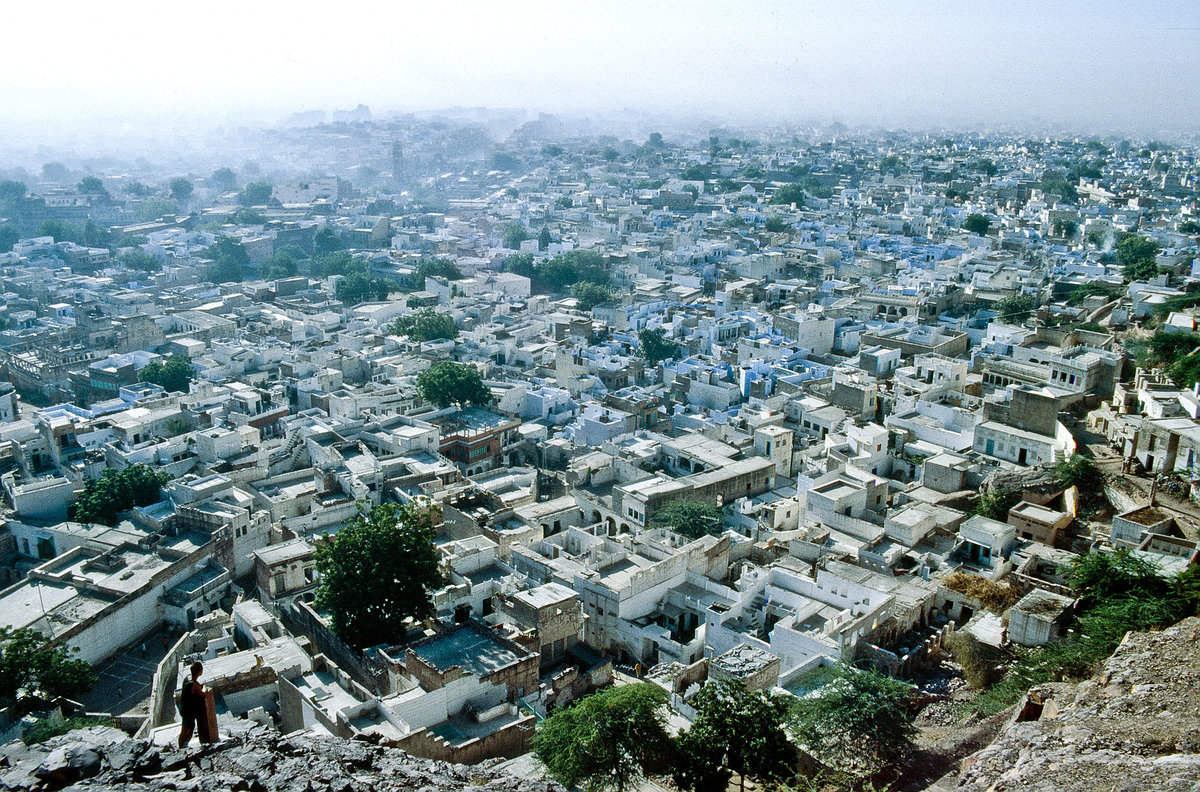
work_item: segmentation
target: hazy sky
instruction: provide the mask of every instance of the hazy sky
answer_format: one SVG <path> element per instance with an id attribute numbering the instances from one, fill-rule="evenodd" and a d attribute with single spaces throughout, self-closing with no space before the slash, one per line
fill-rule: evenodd
<path id="1" fill-rule="evenodd" d="M 0 128 L 49 133 L 113 121 L 137 125 L 185 118 L 221 122 L 245 113 L 267 120 L 298 110 L 349 108 L 362 101 L 376 112 L 472 105 L 597 113 L 622 108 L 798 122 L 837 119 L 853 123 L 966 126 L 975 124 L 1040 122 L 1105 131 L 1195 130 L 1200 119 L 1200 2 L 999 2 L 899 2 L 754 2 L 737 0 L 542 2 L 282 2 L 206 0 L 187 2 L 18 2 L 6 4 L 0 56 Z"/>

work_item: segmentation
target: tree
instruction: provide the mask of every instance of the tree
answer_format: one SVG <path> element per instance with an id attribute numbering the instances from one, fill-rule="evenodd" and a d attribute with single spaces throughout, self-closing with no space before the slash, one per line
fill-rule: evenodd
<path id="1" fill-rule="evenodd" d="M 977 514 L 1003 522 L 1007 521 L 1008 513 L 1011 508 L 1020 502 L 1020 495 L 1015 492 L 1004 490 L 996 490 L 994 491 L 981 493 L 970 509 L 970 514 Z"/>
<path id="2" fill-rule="evenodd" d="M 713 760 L 739 775 L 742 790 L 747 776 L 762 780 L 781 780 L 793 769 L 796 755 L 785 730 L 790 705 L 784 697 L 763 691 L 748 690 L 739 680 L 709 680 L 691 702 L 698 713 L 685 744 L 707 746 L 698 756 L 700 767 L 690 769 L 691 757 L 681 751 L 683 775 L 676 778 L 681 789 L 709 789 L 706 783 L 696 783 L 703 775 L 699 771 L 710 767 Z"/>
<path id="3" fill-rule="evenodd" d="M 399 290 L 399 284 L 385 277 L 371 275 L 365 268 L 356 268 L 345 275 L 337 284 L 335 288 L 335 294 L 338 300 L 350 305 L 354 305 L 371 300 L 380 301 L 386 300 L 389 293 Z"/>
<path id="4" fill-rule="evenodd" d="M 169 190 L 174 199 L 182 203 L 186 202 L 192 194 L 194 189 L 192 182 L 183 177 L 176 177 L 169 180 Z"/>
<path id="5" fill-rule="evenodd" d="M 608 302 L 614 298 L 615 294 L 609 287 L 585 281 L 574 283 L 570 288 L 571 295 L 576 298 L 580 310 L 588 312 L 598 305 Z"/>
<path id="6" fill-rule="evenodd" d="M 246 185 L 238 196 L 238 202 L 243 205 L 248 206 L 252 206 L 265 205 L 270 201 L 273 189 L 269 182 L 252 182 Z"/>
<path id="7" fill-rule="evenodd" d="M 1169 583 L 1161 574 L 1157 566 L 1124 548 L 1111 552 L 1093 551 L 1075 560 L 1069 571 L 1070 585 L 1077 595 L 1089 602 L 1096 602 L 1134 596 L 1161 596 L 1167 592 Z"/>
<path id="8" fill-rule="evenodd" d="M 133 248 L 118 256 L 118 262 L 128 269 L 144 272 L 155 272 L 161 270 L 162 262 L 159 257 L 141 248 Z"/>
<path id="9" fill-rule="evenodd" d="M 228 191 L 233 189 L 236 185 L 236 176 L 233 170 L 227 167 L 223 167 L 214 171 L 211 177 L 212 181 L 223 191 Z"/>
<path id="10" fill-rule="evenodd" d="M 990 221 L 986 216 L 976 213 L 972 213 L 967 216 L 962 225 L 963 230 L 982 236 L 986 235 L 990 225 Z"/>
<path id="11" fill-rule="evenodd" d="M 680 349 L 679 345 L 667 339 L 665 330 L 661 328 L 643 329 L 638 333 L 639 348 L 644 359 L 652 366 L 657 365 L 660 361 L 672 359 L 679 354 Z"/>
<path id="12" fill-rule="evenodd" d="M 649 147 L 659 149 L 663 148 L 665 144 L 662 134 L 659 132 L 650 132 L 646 145 Z"/>
<path id="13" fill-rule="evenodd" d="M 323 228 L 316 232 L 314 238 L 314 254 L 318 256 L 328 255 L 344 248 L 341 240 L 335 232 L 328 228 Z"/>
<path id="14" fill-rule="evenodd" d="M 1078 228 L 1078 224 L 1073 220 L 1064 218 L 1056 218 L 1052 224 L 1052 233 L 1056 236 L 1064 238 L 1069 240 L 1073 238 L 1077 232 Z"/>
<path id="15" fill-rule="evenodd" d="M 763 226 L 765 230 L 771 233 L 779 233 L 788 229 L 788 222 L 782 217 L 778 215 L 769 215 L 764 221 Z"/>
<path id="16" fill-rule="evenodd" d="M 21 237 L 19 230 L 13 224 L 0 224 L 0 253 L 10 252 Z"/>
<path id="17" fill-rule="evenodd" d="M 339 250 L 334 252 L 316 256 L 312 264 L 312 274 L 319 277 L 326 277 L 334 275 L 343 275 L 348 274 L 356 269 L 362 269 L 362 265 L 355 261 L 348 251 Z"/>
<path id="18" fill-rule="evenodd" d="M 1162 247 L 1157 242 L 1136 234 L 1124 233 L 1118 239 L 1116 247 L 1117 263 L 1122 266 L 1125 277 L 1131 281 L 1145 281 L 1155 276 L 1158 272 L 1156 258 Z"/>
<path id="19" fill-rule="evenodd" d="M 68 176 L 68 171 L 65 165 L 59 162 L 48 162 L 43 164 L 42 169 L 43 180 L 59 183 L 67 182 Z"/>
<path id="20" fill-rule="evenodd" d="M 85 176 L 77 185 L 77 189 L 80 193 L 98 195 L 107 195 L 107 191 L 101 179 L 93 176 Z"/>
<path id="21" fill-rule="evenodd" d="M 911 748 L 916 731 L 912 723 L 912 689 L 905 684 L 873 671 L 856 669 L 838 664 L 830 682 L 813 695 L 796 700 L 793 706 L 793 727 L 798 738 L 825 762 L 848 772 L 870 773 L 901 760 Z"/>
<path id="22" fill-rule="evenodd" d="M 86 661 L 72 657 L 72 652 L 79 652 L 60 645 L 51 645 L 45 635 L 30 627 L 14 629 L 5 627 L 0 630 L 0 704 L 13 704 L 24 698 L 39 696 L 51 699 L 60 696 L 74 697 L 89 690 L 97 682 L 97 675 Z"/>
<path id="23" fill-rule="evenodd" d="M 585 698 L 567 708 L 556 711 L 541 724 L 533 740 L 534 751 L 552 776 L 565 786 L 594 792 L 611 789 L 622 792 L 670 754 L 670 739 L 666 730 L 665 707 L 668 695 L 661 687 L 647 682 L 608 688 Z"/>
<path id="24" fill-rule="evenodd" d="M 539 234 L 538 239 L 539 250 L 543 251 L 547 250 L 552 241 L 551 233 L 546 225 L 543 225 Z"/>
<path id="25" fill-rule="evenodd" d="M 445 258 L 435 258 L 420 261 L 408 280 L 410 288 L 417 290 L 424 289 L 426 278 L 430 276 L 442 277 L 452 281 L 463 279 L 464 275 L 453 260 Z"/>
<path id="26" fill-rule="evenodd" d="M 296 258 L 289 252 L 282 249 L 274 252 L 272 256 L 259 266 L 259 276 L 265 280 L 275 280 L 294 276 L 297 272 L 297 265 Z"/>
<path id="27" fill-rule="evenodd" d="M 608 162 L 615 162 L 620 156 L 618 151 L 614 148 L 610 146 L 605 146 L 600 153 L 601 158 Z"/>
<path id="28" fill-rule="evenodd" d="M 391 327 L 391 331 L 397 335 L 404 335 L 421 342 L 439 339 L 454 339 L 458 333 L 457 328 L 452 317 L 445 313 L 439 312 L 431 308 L 422 308 L 412 314 L 398 318 Z"/>
<path id="29" fill-rule="evenodd" d="M 519 249 L 522 242 L 529 238 L 529 233 L 524 224 L 518 221 L 511 221 L 501 225 L 500 230 L 504 247 L 515 250 Z"/>
<path id="30" fill-rule="evenodd" d="M 164 360 L 152 362 L 143 367 L 138 373 L 141 380 L 161 386 L 169 393 L 188 393 L 190 389 L 190 382 L 195 373 L 189 355 L 171 355 Z"/>
<path id="31" fill-rule="evenodd" d="M 249 264 L 249 256 L 242 243 L 232 237 L 223 236 L 216 239 L 214 243 L 206 250 L 206 257 L 212 259 L 212 263 L 206 268 L 205 275 L 206 279 L 215 283 L 239 282 L 243 280 L 245 267 Z"/>
<path id="32" fill-rule="evenodd" d="M 1005 297 L 996 302 L 997 318 L 1003 321 L 1019 324 L 1028 319 L 1034 307 L 1034 301 L 1031 296 L 1023 294 L 1018 294 Z"/>
<path id="33" fill-rule="evenodd" d="M 1075 486 L 1086 492 L 1098 491 L 1103 485 L 1104 481 L 1101 473 L 1091 459 L 1077 454 L 1071 456 L 1056 464 L 1054 470 L 1056 479 L 1060 486 L 1067 487 Z"/>
<path id="34" fill-rule="evenodd" d="M 65 241 L 82 243 L 82 233 L 78 227 L 59 220 L 49 219 L 42 222 L 33 235 L 40 237 L 49 236 L 53 238 L 56 243 Z"/>
<path id="35" fill-rule="evenodd" d="M 452 361 L 439 361 L 418 374 L 417 383 L 425 400 L 444 408 L 452 404 L 465 405 L 471 403 L 486 405 L 490 399 L 490 391 L 483 382 L 477 368 L 473 365 L 457 363 Z"/>
<path id="36" fill-rule="evenodd" d="M 171 479 L 170 475 L 143 464 L 135 464 L 121 469 L 107 468 L 99 478 L 90 478 L 85 480 L 83 491 L 71 505 L 68 511 L 69 519 L 80 522 L 96 522 L 115 526 L 119 513 L 135 506 L 144 506 L 159 502 L 161 486 Z"/>
<path id="37" fill-rule="evenodd" d="M 551 158 L 555 158 L 560 156 L 565 152 L 562 146 L 555 144 L 547 144 L 542 147 L 541 152 L 543 155 Z"/>
<path id="38" fill-rule="evenodd" d="M 27 189 L 23 182 L 12 180 L 2 180 L 0 183 L 0 205 L 10 207 L 18 203 L 25 197 Z"/>
<path id="39" fill-rule="evenodd" d="M 427 618 L 435 613 L 429 591 L 441 585 L 440 556 L 434 542 L 436 533 L 431 510 L 411 503 L 402 504 L 386 503 L 361 512 L 335 535 L 326 537 L 317 544 L 315 559 L 320 581 L 316 595 L 317 605 L 329 613 L 334 632 L 349 645 L 359 649 L 384 643 L 392 644 L 404 640 L 407 620 Z"/>
<path id="40" fill-rule="evenodd" d="M 693 539 L 706 535 L 720 535 L 725 529 L 723 511 L 718 507 L 705 501 L 693 498 L 681 498 L 670 502 L 657 511 L 650 520 L 652 524 L 664 527 Z"/>
<path id="41" fill-rule="evenodd" d="M 803 207 L 804 203 L 805 193 L 804 189 L 800 184 L 793 183 L 783 185 L 776 190 L 772 196 L 770 203 L 780 205 L 794 205 L 798 208 Z"/>

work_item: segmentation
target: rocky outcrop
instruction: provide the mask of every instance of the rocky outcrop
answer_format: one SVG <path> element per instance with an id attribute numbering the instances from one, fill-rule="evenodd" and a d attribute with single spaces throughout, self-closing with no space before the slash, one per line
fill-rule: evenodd
<path id="1" fill-rule="evenodd" d="M 287 737 L 257 725 L 214 745 L 182 751 L 133 740 L 119 730 L 103 727 L 78 730 L 32 747 L 15 742 L 0 748 L 0 790 L 169 790 L 269 792 L 458 792 L 462 790 L 490 790 L 494 792 L 563 792 L 558 784 L 519 778 L 482 767 L 470 767 L 416 758 L 398 749 L 339 739 L 302 736 Z"/>
<path id="2" fill-rule="evenodd" d="M 992 744 L 964 760 L 958 786 L 959 792 L 1114 792 L 1150 790 L 1200 792 L 1200 618 L 1190 618 L 1162 632 L 1130 633 L 1095 678 L 1076 685 L 1056 684 L 1034 687 L 1018 707 L 1013 719 Z"/>

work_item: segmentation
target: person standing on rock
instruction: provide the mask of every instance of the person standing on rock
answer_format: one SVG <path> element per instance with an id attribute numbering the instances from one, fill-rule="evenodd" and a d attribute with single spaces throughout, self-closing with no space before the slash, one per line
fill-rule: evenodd
<path id="1" fill-rule="evenodd" d="M 179 709 L 182 720 L 182 726 L 178 742 L 180 748 L 184 748 L 189 743 L 198 721 L 201 729 L 201 742 L 211 741 L 206 739 L 208 728 L 206 713 L 206 691 L 199 678 L 203 671 L 203 664 L 197 660 L 190 665 L 191 676 L 184 684 L 181 692 Z"/>

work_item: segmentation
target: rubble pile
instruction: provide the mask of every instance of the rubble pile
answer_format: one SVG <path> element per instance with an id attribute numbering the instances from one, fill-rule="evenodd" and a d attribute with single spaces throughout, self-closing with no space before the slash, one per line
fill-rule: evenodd
<path id="1" fill-rule="evenodd" d="M 1080 792 L 1095 790 L 1157 790 L 1200 791 L 1200 618 L 1190 618 L 1162 632 L 1131 633 L 1095 677 L 1077 685 L 1049 684 L 1031 689 L 1011 722 L 991 745 L 965 760 L 958 788 L 964 792 Z"/>
<path id="2" fill-rule="evenodd" d="M 0 758 L 0 790 L 194 790 L 198 792 L 212 790 L 344 792 L 367 790 L 374 792 L 457 792 L 461 790 L 490 790 L 498 792 L 561 792 L 562 787 L 552 782 L 523 779 L 482 767 L 470 767 L 414 757 L 398 749 L 329 737 L 298 736 L 286 737 L 271 729 L 256 726 L 206 748 L 184 751 L 132 739 L 115 728 L 95 727 L 75 731 L 31 747 L 15 741 L 3 747 Z"/>

